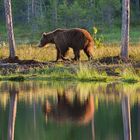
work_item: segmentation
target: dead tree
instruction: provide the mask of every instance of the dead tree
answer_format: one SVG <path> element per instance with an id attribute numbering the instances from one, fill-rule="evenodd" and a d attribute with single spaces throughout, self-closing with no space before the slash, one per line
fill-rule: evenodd
<path id="1" fill-rule="evenodd" d="M 7 30 L 8 36 L 9 49 L 10 55 L 9 53 L 9 58 L 14 59 L 15 57 L 15 46 L 16 48 L 14 34 L 13 30 L 13 26 L 12 13 L 11 4 L 11 0 L 4 0 L 5 11 L 6 23 Z"/>
<path id="2" fill-rule="evenodd" d="M 123 60 L 127 60 L 128 58 L 128 54 L 129 40 L 129 31 L 130 17 L 130 0 L 122 0 L 122 30 L 121 45 L 121 57 Z"/>

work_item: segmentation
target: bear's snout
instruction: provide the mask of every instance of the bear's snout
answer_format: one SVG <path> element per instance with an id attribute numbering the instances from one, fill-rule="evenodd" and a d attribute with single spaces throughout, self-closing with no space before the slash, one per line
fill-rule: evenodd
<path id="1" fill-rule="evenodd" d="M 39 47 L 39 48 L 43 46 L 40 44 L 38 44 L 37 47 Z"/>

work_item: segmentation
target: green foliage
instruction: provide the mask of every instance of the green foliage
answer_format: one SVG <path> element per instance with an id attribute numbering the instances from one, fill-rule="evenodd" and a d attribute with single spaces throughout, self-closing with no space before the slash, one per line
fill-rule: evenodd
<path id="1" fill-rule="evenodd" d="M 35 31 L 39 31 L 45 30 L 43 31 L 51 30 L 58 27 L 70 28 L 71 27 L 83 27 L 91 31 L 92 31 L 92 26 L 102 27 L 104 31 L 107 28 L 113 27 L 113 29 L 115 25 L 120 26 L 121 20 L 121 1 L 119 0 L 98 0 L 93 1 L 81 0 L 52 0 L 54 1 L 49 0 L 35 1 L 34 5 L 32 5 L 32 0 L 13 0 L 12 3 L 12 9 L 14 24 L 16 26 L 22 25 L 26 26 Z M 139 7 L 136 3 L 137 0 L 133 1 L 131 1 L 131 12 L 132 16 L 131 20 L 134 25 L 139 25 L 140 21 Z M 0 18 L 2 23 L 6 22 L 5 21 L 4 14 L 4 8 L 3 1 L 0 1 Z M 55 19 L 56 21 L 56 26 L 54 23 Z M 34 11 L 36 13 L 31 13 Z M 34 7 L 34 10 L 31 8 Z"/>
<path id="2" fill-rule="evenodd" d="M 99 48 L 97 47 L 102 47 L 103 46 L 103 42 L 104 38 L 103 35 L 98 35 L 97 32 L 98 34 L 98 29 L 95 27 L 93 27 L 93 37 L 95 44 L 96 47 Z"/>
<path id="3" fill-rule="evenodd" d="M 84 18 L 86 15 L 86 10 L 82 9 L 82 7 L 80 7 L 80 6 L 77 2 L 76 0 L 70 7 L 65 3 L 62 4 L 58 6 L 58 17 L 59 15 L 58 21 L 60 26 L 67 27 L 78 27 L 82 26 L 84 22 Z"/>

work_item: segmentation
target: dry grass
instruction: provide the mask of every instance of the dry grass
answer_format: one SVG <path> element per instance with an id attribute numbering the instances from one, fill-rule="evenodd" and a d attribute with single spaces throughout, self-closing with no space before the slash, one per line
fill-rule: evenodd
<path id="1" fill-rule="evenodd" d="M 54 45 L 49 45 L 48 47 L 40 48 L 39 48 L 34 45 L 19 45 L 16 50 L 17 56 L 21 59 L 28 60 L 26 59 L 31 59 L 41 61 L 52 61 L 56 59 L 56 50 Z M 109 56 L 116 56 L 120 54 L 120 49 L 119 44 L 107 44 L 103 47 L 97 48 L 95 48 L 94 53 L 94 58 L 96 59 Z M 132 58 L 137 61 L 140 61 L 140 44 L 136 44 L 138 45 L 131 45 L 129 49 L 129 54 L 131 57 Z M 4 58 L 8 57 L 8 53 L 9 53 L 8 47 L 0 47 L 0 58 Z M 81 50 L 81 60 L 87 60 L 87 58 L 85 54 Z M 71 57 L 69 58 L 73 57 L 73 53 L 71 49 L 68 56 Z"/>

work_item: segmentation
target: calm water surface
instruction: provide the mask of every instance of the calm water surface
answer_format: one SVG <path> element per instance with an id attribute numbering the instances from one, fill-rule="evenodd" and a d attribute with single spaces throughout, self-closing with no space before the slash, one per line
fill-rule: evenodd
<path id="1" fill-rule="evenodd" d="M 123 85 L 120 83 L 103 84 L 93 83 L 71 83 L 61 82 L 57 83 L 39 82 L 0 82 L 0 140 L 67 140 L 128 140 L 132 138 L 134 140 L 140 140 L 140 84 L 128 85 Z"/>

